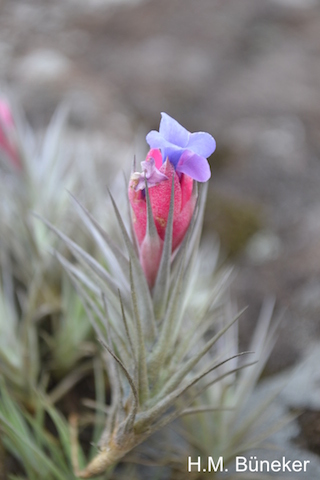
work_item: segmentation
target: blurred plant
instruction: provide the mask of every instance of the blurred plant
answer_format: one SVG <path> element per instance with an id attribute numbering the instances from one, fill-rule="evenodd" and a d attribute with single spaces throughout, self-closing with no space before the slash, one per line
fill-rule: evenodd
<path id="1" fill-rule="evenodd" d="M 67 188 L 79 190 L 81 180 L 77 172 L 71 170 L 71 160 L 64 157 L 62 151 L 62 136 L 65 126 L 67 110 L 62 106 L 55 114 L 47 131 L 42 145 L 38 147 L 36 138 L 27 123 L 18 112 L 11 116 L 12 120 L 10 131 L 11 135 L 10 140 L 18 158 L 19 168 L 2 157 L 3 163 L 0 172 L 0 184 L 2 193 L 1 216 L 2 247 L 6 248 L 7 252 L 12 259 L 14 277 L 24 286 L 29 287 L 31 279 L 40 275 L 42 286 L 40 290 L 43 298 L 39 299 L 39 304 L 43 305 L 47 300 L 53 301 L 53 292 L 47 292 L 43 280 L 44 270 L 52 286 L 56 285 L 57 279 L 57 268 L 51 258 L 47 253 L 48 245 L 54 245 L 55 239 L 40 225 L 32 222 L 31 212 L 35 209 L 39 212 L 48 216 L 51 220 L 67 229 L 73 228 L 70 212 L 67 201 L 67 196 L 64 191 Z"/>
<path id="2" fill-rule="evenodd" d="M 72 445 L 70 441 L 70 427 L 62 415 L 43 394 L 37 392 L 37 400 L 35 404 L 35 411 L 31 414 L 14 400 L 7 389 L 4 380 L 0 377 L 0 431 L 2 444 L 10 454 L 18 459 L 21 465 L 21 475 L 9 475 L 5 477 L 11 480 L 15 479 L 42 480 L 55 480 L 76 479 L 72 469 Z M 103 371 L 100 362 L 96 362 L 95 369 L 96 399 L 99 404 L 105 402 L 105 388 Z M 93 419 L 87 418 L 84 425 L 93 425 L 92 434 L 93 443 L 97 440 L 103 426 L 102 422 L 105 414 L 98 410 Z M 77 453 L 80 463 L 84 465 L 85 459 L 84 453 L 79 449 Z M 7 474 L 5 457 L 0 465 L 1 473 Z M 102 475 L 99 480 L 108 480 L 110 475 Z M 93 453 L 93 447 L 90 452 Z"/>
<path id="3" fill-rule="evenodd" d="M 3 279 L 0 283 L 0 372 L 6 376 L 10 381 L 10 383 L 18 388 L 22 388 L 25 382 L 26 378 L 22 373 L 25 367 L 25 350 L 23 344 L 22 333 L 17 310 L 13 297 L 13 284 L 9 272 L 5 270 Z M 31 378 L 29 374 L 27 378 Z"/>
<path id="4" fill-rule="evenodd" d="M 71 455 L 69 437 L 68 426 L 61 416 L 54 408 L 47 405 L 46 408 L 39 401 L 34 416 L 26 411 L 11 398 L 2 379 L 0 391 L 1 398 L 0 407 L 0 429 L 2 442 L 6 449 L 22 463 L 23 469 L 27 476 L 23 473 L 16 476 L 8 474 L 8 479 L 21 479 L 28 478 L 28 480 L 45 479 L 60 480 L 68 478 L 76 478 L 72 473 L 70 466 L 70 459 Z M 48 432 L 44 424 L 46 409 L 54 423 L 59 435 L 58 440 L 52 433 Z M 5 471 L 5 465 L 1 465 L 3 471 Z"/>
<path id="5" fill-rule="evenodd" d="M 21 316 L 15 298 L 14 283 L 11 270 L 10 257 L 5 255 L 5 250 L 0 250 L 0 257 L 2 261 L 2 274 L 0 280 L 0 374 L 4 375 L 8 379 L 8 383 L 17 398 L 22 399 L 28 404 L 30 400 L 30 393 L 33 389 L 36 383 L 39 372 L 39 362 L 38 339 L 37 326 L 35 322 L 31 322 L 27 312 Z"/>
<path id="6" fill-rule="evenodd" d="M 75 222 L 68 201 L 67 188 L 79 193 L 83 192 L 84 170 L 64 148 L 64 132 L 66 128 L 67 109 L 64 105 L 57 110 L 41 143 L 19 111 L 12 111 L 7 101 L 0 99 L 0 188 L 1 192 L 0 215 L 0 271 L 2 279 L 0 286 L 0 371 L 8 379 L 10 387 L 15 387 L 15 394 L 27 403 L 32 403 L 33 390 L 40 380 L 39 376 L 53 369 L 58 378 L 68 373 L 79 361 L 83 352 L 86 356 L 89 352 L 85 342 L 91 334 L 92 329 L 67 281 L 62 281 L 63 271 L 50 252 L 57 246 L 56 237 L 32 217 L 32 211 L 40 212 L 66 231 L 71 232 L 82 242 L 84 235 Z M 42 346 L 44 337 L 47 342 L 52 358 L 51 362 L 43 362 Z M 89 164 L 86 170 L 88 176 L 95 177 L 94 164 Z M 93 245 L 83 240 L 88 249 L 92 251 Z M 95 194 L 99 192 L 100 184 L 95 184 Z M 70 335 L 75 326 L 75 320 L 77 324 L 76 334 Z M 88 197 L 92 196 L 91 191 L 87 191 Z M 48 329 L 49 318 L 52 324 Z"/>
<path id="7" fill-rule="evenodd" d="M 81 301 L 67 278 L 63 277 L 62 280 L 61 303 L 61 309 L 52 319 L 52 333 L 46 337 L 50 348 L 50 355 L 51 359 L 50 368 L 56 378 L 62 377 L 75 366 L 80 359 L 87 356 L 92 356 L 96 350 L 94 343 L 89 341 L 92 336 L 92 327 L 86 316 L 85 310 Z"/>
<path id="8" fill-rule="evenodd" d="M 47 424 L 36 421 L 43 416 L 44 408 L 40 408 L 39 397 L 46 394 L 46 403 L 53 409 L 53 403 L 65 398 L 85 375 L 91 378 L 95 369 L 97 348 L 92 339 L 92 329 L 80 300 L 63 271 L 52 255 L 53 249 L 57 246 L 56 237 L 32 217 L 32 211 L 40 212 L 62 228 L 72 234 L 94 255 L 95 243 L 87 238 L 77 223 L 67 201 L 66 189 L 71 189 L 90 204 L 99 217 L 101 211 L 102 183 L 94 161 L 88 163 L 88 156 L 78 154 L 76 161 L 66 146 L 64 139 L 67 125 L 67 109 L 64 105 L 57 110 L 42 141 L 31 129 L 21 113 L 16 110 L 12 111 L 7 101 L 0 99 L 0 189 L 2 195 L 0 209 L 0 373 L 4 377 L 8 391 L 3 388 L 0 394 L 0 408 L 4 408 L 0 424 L 1 436 L 6 448 L 24 464 L 28 471 L 28 478 L 65 478 L 67 467 L 54 464 L 56 459 L 64 455 L 61 444 L 46 430 Z M 21 430 L 17 432 L 14 423 L 19 417 Z M 101 412 L 95 415 L 100 417 L 96 432 L 101 431 Z M 106 403 L 99 395 L 97 402 Z M 75 478 L 69 468 L 69 478 Z M 85 179 L 87 188 L 83 189 Z"/>

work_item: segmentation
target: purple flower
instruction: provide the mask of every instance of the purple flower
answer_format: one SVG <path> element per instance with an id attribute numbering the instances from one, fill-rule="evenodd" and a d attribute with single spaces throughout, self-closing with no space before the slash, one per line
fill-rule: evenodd
<path id="1" fill-rule="evenodd" d="M 147 134 L 146 141 L 152 149 L 160 149 L 162 154 L 163 162 L 168 158 L 177 172 L 184 173 L 199 182 L 206 182 L 211 176 L 210 168 L 207 159 L 214 151 L 216 147 L 216 143 L 214 139 L 210 134 L 203 132 L 190 133 L 174 119 L 162 111 L 159 132 L 153 130 Z"/>

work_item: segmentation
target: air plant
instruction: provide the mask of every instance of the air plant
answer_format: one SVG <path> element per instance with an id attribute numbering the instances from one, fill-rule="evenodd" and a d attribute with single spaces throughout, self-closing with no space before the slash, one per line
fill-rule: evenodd
<path id="1" fill-rule="evenodd" d="M 4 160 L 1 180 L 5 194 L 1 227 L 4 239 L 0 264 L 4 278 L 0 297 L 0 334 L 17 344 L 17 358 L 12 360 L 0 338 L 0 369 L 6 381 L 1 383 L 0 425 L 6 450 L 23 460 L 29 478 L 113 478 L 113 467 L 125 458 L 139 460 L 139 451 L 146 451 L 146 441 L 161 444 L 159 430 L 170 425 L 183 430 L 183 444 L 189 455 L 207 455 L 209 446 L 229 461 L 239 452 L 256 445 L 266 437 L 257 433 L 256 428 L 263 405 L 244 418 L 245 406 L 274 343 L 274 326 L 270 330 L 271 303 L 266 308 L 259 323 L 249 352 L 239 352 L 237 340 L 238 320 L 244 311 L 233 312 L 228 294 L 231 268 L 218 266 L 218 248 L 199 246 L 210 170 L 207 158 L 215 151 L 215 139 L 205 132 L 191 133 L 163 112 L 159 132 L 153 131 L 146 136 L 150 149 L 138 172 L 135 164 L 129 181 L 122 191 L 128 191 L 130 219 L 122 213 L 125 194 L 116 199 L 109 191 L 109 204 L 105 208 L 107 221 L 101 222 L 101 193 L 99 185 L 97 197 L 86 192 L 84 177 L 74 175 L 73 163 L 62 164 L 57 142 L 62 131 L 65 113 L 63 109 L 56 114 L 39 156 L 35 155 L 35 142 L 30 135 L 22 136 L 13 115 L 3 132 L 11 137 L 7 144 L 0 140 Z M 93 443 L 87 467 L 78 440 L 78 424 L 86 423 L 79 412 L 70 416 L 69 425 L 53 404 L 73 388 L 78 378 L 90 370 L 96 375 L 96 401 L 87 401 L 95 410 Z M 22 373 L 35 393 L 31 414 L 17 402 Z M 167 450 L 176 454 L 166 456 L 170 468 L 170 456 L 175 462 L 172 478 L 187 462 L 168 435 Z M 37 347 L 44 342 L 51 358 L 42 369 L 44 381 L 38 384 L 43 349 Z M 52 418 L 60 438 L 53 439 L 43 418 L 48 415 Z M 74 211 L 64 197 L 57 195 L 62 185 L 72 191 Z M 20 366 L 31 351 L 34 356 L 33 374 Z M 111 399 L 106 399 L 106 380 L 101 368 L 101 358 L 107 370 Z M 46 392 L 48 378 L 62 379 L 52 390 Z M 17 236 L 10 242 L 15 224 L 9 220 L 18 217 Z M 13 319 L 9 329 L 3 320 L 9 312 Z M 51 326 L 49 333 L 39 327 L 49 319 Z M 62 275 L 60 265 L 67 273 L 75 290 Z M 92 167 L 82 165 L 81 172 L 93 173 Z M 43 221 L 31 220 L 29 208 Z M 82 360 L 88 355 L 94 357 L 88 364 Z M 13 151 L 19 160 L 9 162 Z M 92 327 L 99 342 L 91 337 Z M 93 214 L 83 205 L 89 203 Z M 97 198 L 98 208 L 91 202 Z"/>
<path id="2" fill-rule="evenodd" d="M 43 271 L 50 276 L 49 282 L 54 286 L 57 280 L 57 268 L 47 253 L 48 245 L 55 245 L 55 239 L 39 224 L 32 223 L 32 211 L 36 210 L 64 228 L 68 228 L 70 224 L 70 216 L 65 189 L 77 189 L 81 180 L 75 171 L 71 171 L 71 158 L 64 158 L 62 150 L 62 135 L 66 124 L 67 112 L 66 107 L 60 107 L 54 116 L 43 141 L 39 146 L 37 138 L 19 112 L 11 113 L 10 130 L 2 130 L 2 135 L 11 133 L 9 138 L 11 149 L 14 153 L 10 157 L 8 147 L 4 148 L 5 142 L 0 143 L 0 151 L 2 162 L 0 172 L 0 183 L 2 195 L 1 210 L 1 222 L 2 242 L 12 260 L 14 277 L 23 285 L 29 287 L 31 279 L 40 275 L 41 279 L 43 297 L 41 301 L 42 306 L 47 299 L 52 302 L 53 292 L 46 292 L 47 283 L 43 284 Z"/>
<path id="3" fill-rule="evenodd" d="M 71 301 L 66 308 L 66 296 L 69 292 L 68 282 L 62 280 L 64 273 L 58 263 L 54 260 L 50 251 L 58 246 L 56 237 L 39 222 L 35 222 L 31 212 L 36 211 L 44 215 L 61 228 L 77 236 L 80 242 L 84 237 L 81 230 L 72 220 L 73 214 L 70 208 L 66 189 L 71 189 L 80 194 L 83 190 L 84 171 L 65 150 L 63 137 L 67 119 L 67 108 L 63 105 L 57 110 L 45 134 L 44 139 L 40 141 L 20 112 L 12 110 L 8 102 L 1 97 L 0 102 L 0 189 L 1 193 L 0 214 L 0 338 L 0 372 L 8 379 L 11 386 L 15 386 L 15 394 L 29 402 L 34 388 L 38 383 L 40 373 L 51 368 L 65 374 L 77 365 L 81 351 L 89 350 L 83 347 L 92 330 L 84 314 L 79 312 L 79 300 L 74 299 L 72 312 Z M 44 337 L 51 348 L 52 361 L 50 366 L 42 365 L 39 350 Z M 63 345 L 60 341 L 62 334 L 72 329 L 76 318 L 78 322 L 77 335 L 65 335 Z M 50 317 L 53 325 L 52 332 L 42 325 Z M 92 164 L 86 170 L 88 176 L 96 167 Z M 85 246 L 92 251 L 93 244 L 89 245 L 84 239 Z M 62 355 L 62 345 L 69 355 Z M 95 185 L 96 192 L 100 185 Z"/>
<path id="4" fill-rule="evenodd" d="M 6 454 L 0 458 L 1 475 L 11 480 L 35 480 L 39 479 L 54 480 L 77 479 L 72 469 L 72 447 L 69 436 L 70 426 L 62 414 L 43 393 L 37 392 L 37 401 L 34 406 L 32 414 L 13 397 L 4 380 L 0 377 L 0 448 L 5 447 L 6 451 L 21 462 L 18 475 L 12 475 L 6 465 Z M 96 396 L 97 403 L 105 401 L 104 392 L 105 388 L 103 371 L 98 360 L 94 369 L 95 376 Z M 96 442 L 102 426 L 103 413 L 98 411 L 90 422 L 94 427 L 92 434 L 92 441 Z M 85 461 L 84 454 L 79 448 L 77 454 L 82 465 Z M 109 475 L 103 475 L 100 480 L 111 480 Z"/>
<path id="5" fill-rule="evenodd" d="M 112 398 L 105 430 L 100 440 L 98 456 L 82 471 L 75 465 L 75 471 L 80 478 L 90 478 L 103 472 L 161 428 L 178 418 L 193 406 L 199 396 L 213 385 L 251 365 L 250 360 L 240 365 L 232 365 L 233 359 L 244 354 L 238 352 L 231 356 L 217 348 L 220 339 L 237 320 L 242 312 L 232 318 L 222 327 L 213 311 L 220 308 L 220 292 L 229 274 L 223 271 L 216 275 L 216 290 L 201 292 L 201 307 L 195 314 L 194 307 L 199 293 L 195 287 L 202 274 L 197 269 L 198 253 L 208 180 L 210 173 L 206 158 L 216 149 L 214 139 L 208 134 L 201 132 L 191 134 L 168 115 L 163 114 L 159 132 L 152 132 L 146 137 L 152 148 L 142 165 L 143 173 L 133 172 L 129 185 L 129 197 L 133 212 L 132 236 L 127 232 L 123 219 L 112 196 L 111 201 L 123 238 L 123 247 L 114 243 L 110 235 L 78 201 L 74 199 L 79 216 L 87 226 L 105 258 L 106 268 L 57 228 L 44 221 L 65 243 L 76 260 L 75 264 L 57 252 L 57 257 L 70 276 L 81 298 L 104 351 L 111 385 Z M 195 178 L 202 181 L 198 188 Z"/>

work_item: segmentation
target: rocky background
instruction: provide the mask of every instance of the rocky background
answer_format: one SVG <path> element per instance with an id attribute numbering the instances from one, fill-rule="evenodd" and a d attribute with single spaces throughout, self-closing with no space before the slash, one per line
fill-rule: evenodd
<path id="1" fill-rule="evenodd" d="M 105 160 L 103 170 L 107 184 L 111 169 L 128 168 L 134 153 L 142 160 L 146 149 L 141 143 L 149 129 L 158 127 L 161 110 L 169 113 L 190 130 L 205 130 L 215 135 L 218 147 L 212 158 L 212 175 L 205 226 L 209 239 L 216 230 L 220 237 L 223 258 L 232 258 L 237 272 L 233 290 L 240 307 L 249 304 L 249 309 L 241 324 L 241 340 L 244 346 L 256 321 L 263 298 L 273 294 L 277 300 L 277 310 L 283 314 L 280 337 L 265 374 L 274 373 L 301 362 L 320 337 L 320 0 L 58 0 L 0 0 L 0 85 L 24 109 L 31 124 L 40 131 L 47 124 L 57 105 L 65 99 L 71 106 L 69 143 L 88 142 L 95 153 Z M 305 433 L 301 444 L 320 452 L 318 405 L 310 404 L 310 393 L 319 390 L 320 373 L 303 387 L 305 395 L 298 402 L 300 408 L 312 409 L 311 434 L 307 419 L 299 425 Z M 286 405 L 295 407 L 293 393 Z M 314 371 L 319 363 L 308 363 Z"/>

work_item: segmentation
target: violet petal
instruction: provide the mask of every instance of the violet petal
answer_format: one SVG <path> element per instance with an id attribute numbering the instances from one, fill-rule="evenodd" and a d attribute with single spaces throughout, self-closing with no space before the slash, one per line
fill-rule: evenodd
<path id="1" fill-rule="evenodd" d="M 137 183 L 135 184 L 134 189 L 135 191 L 144 190 L 145 188 L 145 179 L 143 175 L 141 173 L 138 178 L 136 178 Z"/>
<path id="2" fill-rule="evenodd" d="M 166 143 L 166 141 L 163 137 L 158 131 L 153 130 L 149 132 L 146 137 L 146 140 L 149 145 L 151 149 L 154 148 L 161 149 L 163 143 Z"/>
<path id="3" fill-rule="evenodd" d="M 186 150 L 181 156 L 176 168 L 176 172 L 184 173 L 188 175 L 195 180 L 201 182 L 206 182 L 211 177 L 211 173 L 209 165 L 207 159 L 199 155 L 195 154 L 191 150 Z"/>
<path id="4" fill-rule="evenodd" d="M 210 168 L 207 159 L 214 151 L 216 147 L 216 143 L 214 139 L 210 134 L 203 132 L 190 133 L 173 118 L 163 112 L 160 124 L 159 131 L 151 131 L 146 138 L 148 143 L 152 149 L 160 149 L 162 154 L 162 162 L 165 162 L 167 158 L 178 172 L 185 173 L 197 181 L 205 182 L 211 177 Z"/>
<path id="5" fill-rule="evenodd" d="M 145 180 L 146 178 L 148 187 L 152 187 L 157 185 L 163 181 L 168 179 L 168 177 L 157 169 L 155 165 L 155 161 L 151 156 L 147 161 L 141 161 L 142 173 L 136 172 L 130 177 L 137 182 L 134 188 L 136 191 L 145 189 Z"/>
<path id="6" fill-rule="evenodd" d="M 164 146 L 161 150 L 162 152 L 163 159 L 165 159 L 169 158 L 170 163 L 172 163 L 176 169 L 176 167 L 182 154 L 185 150 L 180 147 L 167 143 Z"/>
<path id="7" fill-rule="evenodd" d="M 192 151 L 197 154 L 203 157 L 207 158 L 215 151 L 216 147 L 216 143 L 214 139 L 210 134 L 203 132 L 196 132 L 191 134 L 190 135 L 189 140 L 187 145 L 187 149 Z"/>
<path id="8" fill-rule="evenodd" d="M 162 117 L 160 122 L 159 133 L 169 142 L 180 147 L 186 147 L 189 139 L 189 132 L 181 125 L 174 119 L 167 114 L 162 111 L 161 116 Z"/>
<path id="9" fill-rule="evenodd" d="M 147 180 L 148 187 L 151 187 L 157 185 L 162 182 L 169 179 L 168 178 L 168 177 L 157 169 L 155 169 Z"/>
<path id="10" fill-rule="evenodd" d="M 170 161 L 175 167 L 179 160 L 181 155 L 184 150 L 180 147 L 169 142 L 165 139 L 156 131 L 152 131 L 147 135 L 146 140 L 150 147 L 151 148 L 157 148 L 161 149 L 162 158 L 164 163 L 168 156 Z"/>
<path id="11" fill-rule="evenodd" d="M 144 161 L 141 162 L 142 171 L 145 173 L 147 180 L 151 176 L 153 171 L 155 168 L 155 161 L 151 156 L 148 160 Z"/>

